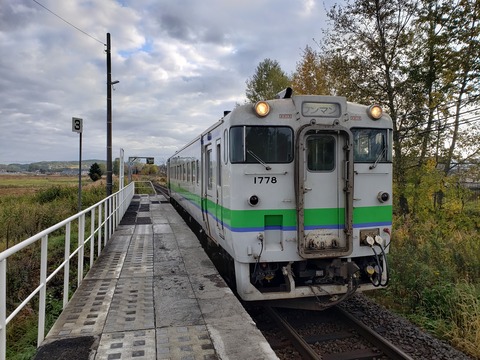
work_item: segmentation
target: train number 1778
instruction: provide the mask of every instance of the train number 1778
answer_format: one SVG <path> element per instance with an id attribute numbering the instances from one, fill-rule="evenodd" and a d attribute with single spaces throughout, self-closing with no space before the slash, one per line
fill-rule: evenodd
<path id="1" fill-rule="evenodd" d="M 268 176 L 255 176 L 253 179 L 254 184 L 263 184 L 261 183 L 267 184 L 271 183 L 272 184 L 276 184 L 277 182 L 277 178 L 273 176 L 274 177 Z"/>

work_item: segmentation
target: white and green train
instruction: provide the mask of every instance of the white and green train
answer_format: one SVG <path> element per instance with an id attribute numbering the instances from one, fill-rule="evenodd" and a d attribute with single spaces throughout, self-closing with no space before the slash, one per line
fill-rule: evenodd
<path id="1" fill-rule="evenodd" d="M 293 95 L 289 88 L 276 99 L 238 106 L 168 159 L 168 177 L 171 199 L 182 208 L 202 227 L 208 238 L 225 251 L 239 296 L 246 301 L 327 296 L 333 301 L 341 301 L 358 290 L 371 290 L 388 284 L 388 273 L 386 257 L 390 240 L 392 220 L 392 119 L 378 106 L 368 106 L 347 102 L 343 96 Z"/>

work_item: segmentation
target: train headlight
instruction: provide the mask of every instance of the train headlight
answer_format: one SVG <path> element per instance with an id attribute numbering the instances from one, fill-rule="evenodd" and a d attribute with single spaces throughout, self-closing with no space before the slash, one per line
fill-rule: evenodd
<path id="1" fill-rule="evenodd" d="M 377 198 L 381 203 L 386 202 L 390 199 L 390 197 L 389 193 L 382 191 L 377 194 Z"/>
<path id="2" fill-rule="evenodd" d="M 268 115 L 270 111 L 270 107 L 268 103 L 264 101 L 258 101 L 254 106 L 255 111 L 258 117 L 264 117 Z"/>
<path id="3" fill-rule="evenodd" d="M 383 109 L 378 105 L 371 105 L 367 110 L 368 116 L 372 118 L 373 120 L 377 120 L 381 118 L 383 114 Z"/>
<path id="4" fill-rule="evenodd" d="M 251 206 L 256 206 L 258 204 L 259 200 L 258 196 L 254 195 L 252 195 L 248 200 L 248 204 Z"/>

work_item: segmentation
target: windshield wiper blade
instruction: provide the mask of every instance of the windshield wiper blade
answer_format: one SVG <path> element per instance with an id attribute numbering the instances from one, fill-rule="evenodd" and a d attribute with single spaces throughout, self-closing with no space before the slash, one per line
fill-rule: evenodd
<path id="1" fill-rule="evenodd" d="M 250 150 L 247 150 L 247 153 L 251 155 L 252 157 L 258 161 L 258 163 L 259 163 L 264 166 L 266 170 L 271 170 L 271 167 L 269 166 L 260 158 L 254 153 Z"/>
<path id="2" fill-rule="evenodd" d="M 386 152 L 386 147 L 384 146 L 382 150 L 377 157 L 375 161 L 372 165 L 370 165 L 369 169 L 374 169 L 377 165 L 378 163 L 383 157 Z"/>

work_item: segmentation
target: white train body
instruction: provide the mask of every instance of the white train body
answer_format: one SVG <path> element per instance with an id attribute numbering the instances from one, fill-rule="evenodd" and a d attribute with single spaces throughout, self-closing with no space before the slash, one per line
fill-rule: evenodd
<path id="1" fill-rule="evenodd" d="M 237 292 L 245 300 L 268 300 L 328 295 L 333 299 L 343 298 L 357 290 L 370 290 L 386 285 L 388 280 L 386 256 L 390 239 L 392 219 L 392 121 L 388 115 L 380 113 L 377 120 L 369 116 L 370 107 L 347 102 L 344 97 L 307 95 L 266 101 L 270 110 L 267 116 L 258 116 L 252 104 L 237 107 L 183 148 L 168 160 L 170 196 L 201 225 L 208 237 L 225 250 L 233 260 Z"/>

